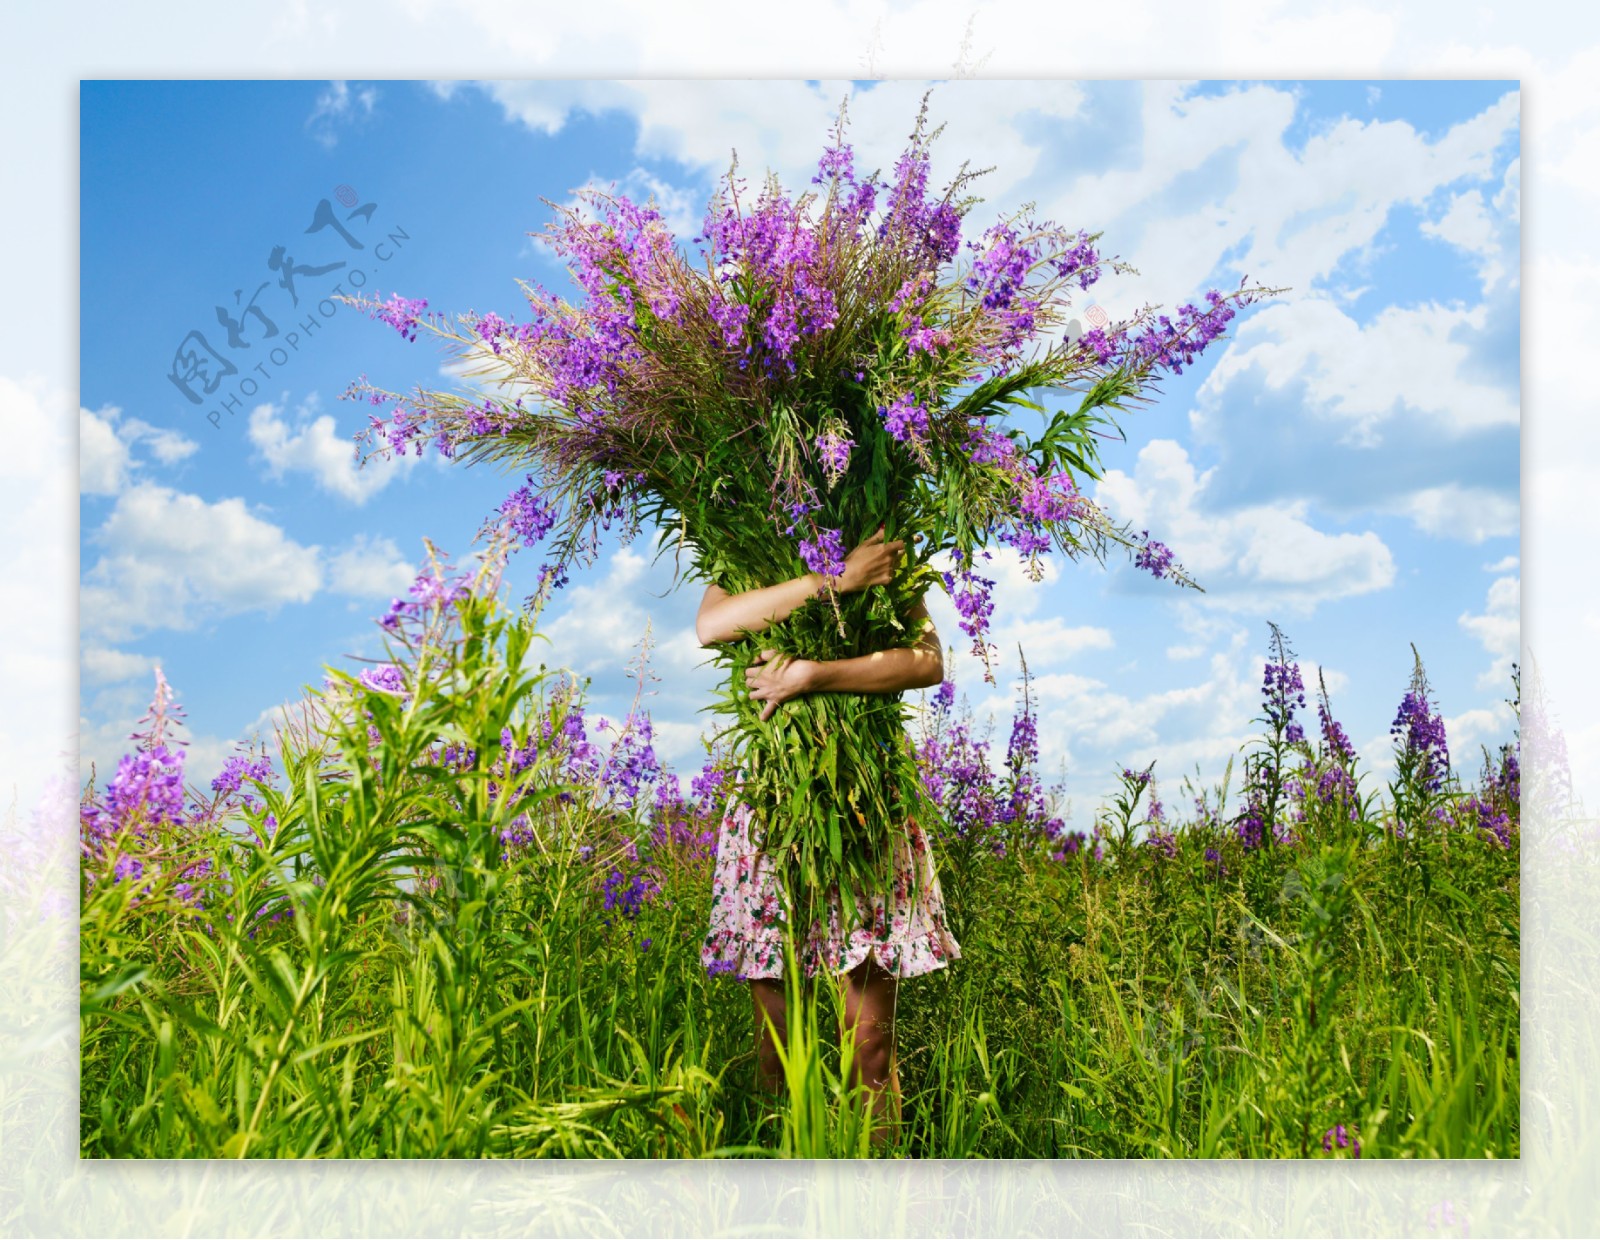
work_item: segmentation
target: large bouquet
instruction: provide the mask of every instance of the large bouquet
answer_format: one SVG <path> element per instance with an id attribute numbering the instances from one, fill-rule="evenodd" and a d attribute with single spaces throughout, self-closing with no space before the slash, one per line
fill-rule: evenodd
<path id="1" fill-rule="evenodd" d="M 1262 288 L 1206 294 L 1207 308 L 1083 329 L 1069 314 L 1071 293 L 1090 288 L 1102 271 L 1095 235 L 1069 230 L 1022 210 L 962 242 L 971 174 L 965 165 L 940 196 L 929 194 L 927 101 L 889 182 L 857 174 L 842 111 L 809 192 L 791 198 L 771 175 L 754 196 L 734 168 L 717 184 L 692 261 L 652 207 L 588 190 L 558 213 L 544 240 L 565 260 L 583 296 L 570 302 L 519 280 L 532 312 L 520 323 L 489 313 L 445 317 L 408 298 L 350 298 L 413 339 L 419 326 L 438 335 L 481 383 L 478 392 L 390 394 L 361 381 L 347 394 L 399 405 L 390 419 L 371 418 L 387 452 L 432 442 L 449 458 L 512 461 L 528 478 L 497 512 L 531 543 L 554 535 L 531 604 L 540 605 L 574 561 L 593 562 L 600 530 L 620 521 L 629 540 L 648 522 L 668 533 L 678 573 L 738 593 L 811 572 L 837 577 L 848 549 L 878 532 L 905 542 L 905 558 L 891 583 L 846 595 L 831 587 L 775 625 L 713 649 L 728 677 L 716 705 L 769 851 L 806 890 L 838 888 L 849 915 L 852 892 L 887 883 L 891 839 L 910 815 L 926 826 L 939 822 L 907 742 L 899 694 L 804 694 L 765 719 L 746 687 L 746 670 L 764 646 L 790 656 L 831 661 L 916 642 L 909 615 L 931 585 L 946 589 L 987 668 L 990 580 L 977 572 L 992 540 L 1017 549 L 1038 581 L 1051 546 L 1073 557 L 1122 544 L 1153 574 L 1191 585 L 1162 544 L 1115 525 L 1078 487 L 1078 478 L 1099 478 L 1096 437 L 1164 368 L 1180 372 Z M 1041 415 L 1042 431 L 1032 438 L 1004 419 L 1014 409 Z"/>

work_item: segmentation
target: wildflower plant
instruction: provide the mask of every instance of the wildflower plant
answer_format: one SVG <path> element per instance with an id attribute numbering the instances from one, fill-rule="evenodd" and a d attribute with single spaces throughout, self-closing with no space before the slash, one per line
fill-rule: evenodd
<path id="1" fill-rule="evenodd" d="M 1282 820 L 1288 793 L 1288 761 L 1294 750 L 1306 748 L 1303 727 L 1296 719 L 1296 710 L 1305 705 L 1304 687 L 1300 669 L 1281 629 L 1269 622 L 1271 656 L 1263 667 L 1262 714 L 1256 717 L 1267 729 L 1255 752 L 1247 757 L 1245 775 L 1246 803 L 1237 820 L 1237 832 L 1247 848 L 1268 846 L 1281 840 L 1287 829 Z"/>
<path id="2" fill-rule="evenodd" d="M 973 173 L 964 166 L 942 193 L 930 192 L 927 102 L 890 178 L 856 172 L 843 109 L 809 191 L 793 197 L 772 177 L 754 191 L 732 166 L 713 196 L 692 258 L 653 207 L 592 190 L 559 208 L 544 240 L 567 265 L 581 296 L 572 302 L 524 281 L 528 319 L 430 313 L 423 299 L 347 297 L 408 337 L 430 332 L 486 385 L 468 394 L 420 391 L 406 397 L 359 382 L 346 395 L 396 407 L 387 420 L 374 416 L 366 438 L 380 454 L 434 447 L 451 460 L 511 462 L 528 479 L 494 518 L 515 524 L 525 545 L 550 540 L 534 598 L 560 587 L 571 564 L 593 562 L 602 529 L 631 540 L 647 524 L 672 536 L 678 573 L 737 593 L 814 572 L 824 585 L 782 622 L 716 645 L 714 657 L 727 678 L 717 703 L 769 847 L 809 887 L 887 881 L 888 834 L 909 815 L 938 821 L 909 750 L 899 694 L 804 694 L 764 720 L 744 675 L 761 648 L 822 661 L 914 644 L 913 606 L 936 584 L 956 602 L 963 628 L 987 662 L 991 583 L 976 562 L 994 542 L 1016 549 L 1036 581 L 1051 548 L 1074 558 L 1122 545 L 1158 578 L 1194 585 L 1163 545 L 1114 524 L 1079 487 L 1100 476 L 1096 440 L 1163 372 L 1182 373 L 1245 305 L 1278 289 L 1213 290 L 1172 317 L 1144 308 L 1131 320 L 1066 335 L 1072 298 L 1126 263 L 1101 257 L 1098 237 L 1021 210 L 977 232 L 966 227 Z M 836 588 L 847 550 L 878 531 L 905 542 L 906 556 L 890 584 L 842 596 Z M 1047 423 L 1036 437 L 1006 422 L 1014 411 L 1041 414 Z"/>
<path id="3" fill-rule="evenodd" d="M 1389 785 L 1394 811 L 1393 830 L 1403 838 L 1419 830 L 1431 828 L 1449 820 L 1452 784 L 1446 731 L 1442 715 L 1434 711 L 1431 691 L 1421 657 L 1413 644 L 1414 666 L 1411 681 L 1391 726 L 1395 755 L 1395 776 Z"/>

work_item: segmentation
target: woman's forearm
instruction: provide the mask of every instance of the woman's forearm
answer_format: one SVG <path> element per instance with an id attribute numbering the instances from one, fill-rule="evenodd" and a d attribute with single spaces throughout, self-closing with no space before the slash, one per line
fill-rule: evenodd
<path id="1" fill-rule="evenodd" d="M 936 646 L 932 650 L 926 644 L 913 647 L 889 649 L 854 658 L 813 662 L 810 692 L 827 692 L 890 693 L 910 689 L 924 688 L 939 684 L 943 678 L 943 660 Z"/>
<path id="2" fill-rule="evenodd" d="M 703 606 L 696 623 L 697 636 L 702 646 L 738 639 L 741 629 L 760 631 L 783 620 L 802 604 L 825 589 L 825 579 L 818 573 L 807 573 L 801 576 L 773 586 L 758 588 L 725 597 Z"/>

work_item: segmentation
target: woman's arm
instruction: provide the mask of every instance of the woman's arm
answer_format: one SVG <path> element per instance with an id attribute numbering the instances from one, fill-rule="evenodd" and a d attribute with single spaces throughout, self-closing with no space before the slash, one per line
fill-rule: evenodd
<path id="1" fill-rule="evenodd" d="M 702 647 L 739 638 L 741 628 L 757 632 L 786 618 L 796 608 L 825 589 L 828 580 L 819 573 L 811 572 L 782 583 L 731 595 L 714 584 L 708 585 L 697 616 L 696 635 Z M 884 541 L 882 529 L 857 546 L 846 558 L 844 574 L 832 580 L 840 593 L 848 593 L 890 581 L 898 554 L 905 546 L 904 540 Z"/>
<path id="2" fill-rule="evenodd" d="M 808 573 L 780 584 L 731 595 L 713 583 L 708 585 L 697 616 L 696 635 L 702 647 L 720 642 L 736 640 L 741 628 L 759 631 L 784 619 L 800 605 L 820 592 L 826 583 L 820 574 Z"/>
<path id="3" fill-rule="evenodd" d="M 923 624 L 921 634 L 913 647 L 888 649 L 853 658 L 827 661 L 800 659 L 782 659 L 769 663 L 779 653 L 774 650 L 761 650 L 745 673 L 751 697 L 765 704 L 760 718 L 767 721 L 782 702 L 810 692 L 891 693 L 907 689 L 929 687 L 943 680 L 942 645 L 926 610 L 925 601 L 919 599 L 909 619 Z"/>
<path id="4" fill-rule="evenodd" d="M 887 693 L 938 685 L 944 677 L 942 646 L 923 600 L 919 600 L 910 617 L 912 623 L 922 622 L 922 631 L 914 646 L 882 650 L 854 658 L 826 661 L 813 661 L 813 670 L 809 678 L 810 692 L 872 692 Z"/>

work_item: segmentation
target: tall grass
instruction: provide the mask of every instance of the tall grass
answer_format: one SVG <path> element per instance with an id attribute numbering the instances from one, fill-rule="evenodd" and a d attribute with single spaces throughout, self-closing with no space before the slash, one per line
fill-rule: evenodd
<path id="1" fill-rule="evenodd" d="M 693 797 L 643 794 L 595 760 L 582 731 L 582 698 L 532 658 L 534 620 L 505 612 L 491 591 L 433 603 L 428 639 L 402 652 L 385 687 L 335 672 L 301 728 L 280 733 L 276 776 L 194 806 L 176 822 L 132 814 L 108 825 L 87 795 L 81 961 L 81 1153 L 93 1157 L 861 1157 L 1518 1157 L 1519 904 L 1515 766 L 1489 760 L 1471 803 L 1453 772 L 1432 791 L 1414 761 L 1385 792 L 1320 799 L 1309 790 L 1328 755 L 1301 744 L 1301 794 L 1274 808 L 1258 847 L 1225 815 L 1226 788 L 1188 788 L 1196 813 L 1182 822 L 1157 807 L 1149 772 L 1125 772 L 1123 792 L 1081 836 L 1053 820 L 987 815 L 978 826 L 956 814 L 941 847 L 941 878 L 963 959 L 900 988 L 897 1021 L 903 1111 L 887 1145 L 872 1146 L 870 1098 L 853 1089 L 838 986 L 791 978 L 782 1097 L 756 1088 L 753 1008 L 745 986 L 706 974 L 698 955 L 710 900 L 709 839 L 723 808 L 714 753 Z M 937 711 L 918 752 L 948 754 L 955 724 Z M 1016 762 L 990 793 L 1009 805 L 1030 776 Z M 1392 810 L 1410 797 L 1432 808 L 1401 825 Z"/>

